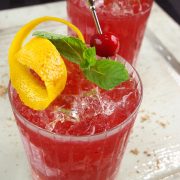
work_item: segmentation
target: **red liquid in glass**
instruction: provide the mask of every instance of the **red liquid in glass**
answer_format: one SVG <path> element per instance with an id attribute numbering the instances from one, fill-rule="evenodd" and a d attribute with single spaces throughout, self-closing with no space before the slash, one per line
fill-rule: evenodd
<path id="1" fill-rule="evenodd" d="M 115 34 L 119 38 L 120 42 L 120 48 L 118 53 L 131 64 L 135 65 L 135 64 L 141 44 L 146 26 L 147 20 L 149 16 L 153 0 L 110 0 L 110 4 L 106 5 L 102 2 L 104 1 L 96 0 L 96 8 L 99 19 L 103 32 L 111 32 Z M 93 19 L 91 13 L 86 4 L 86 0 L 67 0 L 67 8 L 68 16 L 69 20 L 79 28 L 82 32 L 84 36 L 87 43 L 90 44 L 90 39 L 92 35 L 97 33 Z M 69 30 L 70 35 L 74 33 Z"/>
<path id="2" fill-rule="evenodd" d="M 137 79 L 132 78 L 127 81 L 122 83 L 111 91 L 105 91 L 97 87 L 84 78 L 83 74 L 75 64 L 65 61 L 68 71 L 68 78 L 66 87 L 62 94 L 45 110 L 41 111 L 36 111 L 27 107 L 21 102 L 17 93 L 13 89 L 12 102 L 16 110 L 25 118 L 30 122 L 37 126 L 42 128 L 42 130 L 24 121 L 16 112 L 14 113 L 17 121 L 18 126 L 22 135 L 22 139 L 31 165 L 34 180 L 113 180 L 115 177 L 126 146 L 128 136 L 133 125 L 136 116 L 136 112 L 127 122 L 126 120 L 135 109 L 138 105 L 139 101 L 141 95 L 138 88 Z M 110 133 L 107 131 L 123 122 L 125 119 L 126 123 L 118 129 L 118 128 Z M 65 136 L 58 136 L 54 134 L 46 134 L 43 129 L 62 135 L 67 135 Z M 100 136 L 89 136 L 100 133 Z M 78 139 L 74 139 L 71 135 L 77 136 Z M 85 137 L 82 135 L 90 135 Z"/>

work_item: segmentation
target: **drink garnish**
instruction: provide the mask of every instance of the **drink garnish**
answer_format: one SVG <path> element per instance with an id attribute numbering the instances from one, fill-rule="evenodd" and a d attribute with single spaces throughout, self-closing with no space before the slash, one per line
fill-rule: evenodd
<path id="1" fill-rule="evenodd" d="M 103 89 L 108 90 L 113 88 L 122 82 L 127 80 L 129 77 L 128 73 L 124 65 L 119 62 L 109 59 L 102 58 L 97 60 L 95 47 L 87 47 L 84 41 L 84 39 L 80 31 L 72 24 L 62 19 L 53 17 L 42 17 L 34 20 L 24 26 L 19 30 L 14 39 L 9 50 L 9 54 L 10 76 L 12 85 L 16 90 L 23 103 L 34 110 L 42 110 L 48 107 L 51 102 L 62 92 L 65 86 L 67 78 L 67 72 L 65 64 L 62 57 L 78 65 L 87 79 L 96 84 Z M 33 29 L 42 22 L 51 20 L 66 24 L 69 27 L 75 31 L 79 38 L 63 36 L 62 35 L 44 32 L 35 32 L 34 35 L 37 36 L 30 40 L 26 45 L 22 46 L 24 40 L 30 32 Z"/>
<path id="2" fill-rule="evenodd" d="M 54 46 L 49 40 L 41 38 L 34 38 L 23 47 L 23 43 L 28 34 L 39 24 L 46 21 L 54 21 L 62 23 L 66 25 L 74 31 L 83 42 L 84 40 L 82 33 L 72 24 L 65 20 L 60 18 L 46 16 L 33 20 L 24 26 L 18 31 L 13 40 L 10 47 L 8 56 L 10 69 L 10 77 L 12 86 L 14 87 L 23 103 L 29 107 L 35 110 L 42 110 L 48 107 L 51 102 L 61 93 L 64 88 L 66 83 L 67 73 L 66 67 L 62 58 L 57 50 Z M 39 83 L 41 79 L 43 82 Z"/>
<path id="3" fill-rule="evenodd" d="M 119 39 L 112 33 L 108 32 L 108 33 L 99 34 L 95 34 L 91 37 L 90 41 L 90 45 L 96 47 L 96 51 L 97 55 L 98 55 L 102 57 L 110 57 L 115 55 L 119 50 Z"/>
<path id="4" fill-rule="evenodd" d="M 129 76 L 127 71 L 125 67 L 122 63 L 115 61 L 109 58 L 105 58 L 97 59 L 96 55 L 96 51 L 95 47 L 87 47 L 85 43 L 84 43 L 80 40 L 74 37 L 66 37 L 62 36 L 62 37 L 55 34 L 50 35 L 50 33 L 43 32 L 39 31 L 37 31 L 32 34 L 38 37 L 45 38 L 51 41 L 57 49 L 62 56 L 66 59 L 74 63 L 78 64 L 80 68 L 83 72 L 86 78 L 92 82 L 96 84 L 103 89 L 108 90 L 109 90 L 120 84 L 122 82 L 128 80 Z"/>
<path id="5" fill-rule="evenodd" d="M 51 42 L 46 39 L 40 38 L 36 38 L 31 39 L 28 43 L 17 52 L 15 56 L 16 60 L 15 68 L 18 66 L 22 70 L 15 72 L 18 73 L 15 77 L 11 77 L 11 81 L 18 92 L 23 102 L 31 105 L 34 109 L 43 109 L 48 106 L 51 101 L 55 99 L 57 95 L 61 93 L 65 86 L 67 77 L 67 72 L 66 67 L 62 58 L 57 50 Z M 44 87 L 39 82 L 29 70 L 33 70 L 40 78 L 44 83 Z"/>
<path id="6" fill-rule="evenodd" d="M 96 47 L 96 52 L 98 56 L 105 57 L 109 57 L 113 56 L 118 52 L 119 48 L 119 39 L 112 33 L 103 32 L 97 15 L 96 10 L 95 4 L 95 0 L 87 0 L 88 2 L 89 8 L 91 11 L 93 18 L 94 21 L 96 26 L 96 31 L 97 29 L 98 34 L 95 34 L 91 37 L 90 42 L 91 47 Z"/>

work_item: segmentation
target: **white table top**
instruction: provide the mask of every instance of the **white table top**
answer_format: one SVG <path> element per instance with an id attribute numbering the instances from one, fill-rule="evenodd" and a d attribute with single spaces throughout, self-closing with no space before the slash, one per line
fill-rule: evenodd
<path id="1" fill-rule="evenodd" d="M 144 96 L 141 108 L 132 133 L 129 142 L 122 164 L 120 172 L 117 180 L 138 180 L 142 179 L 147 180 L 171 179 L 176 180 L 180 180 L 180 137 L 179 133 L 180 121 L 180 77 L 166 61 L 161 54 L 154 49 L 150 38 L 146 36 L 144 39 L 141 51 L 138 59 L 137 68 L 142 79 L 144 87 Z M 28 7 L 9 10 L 4 10 L 0 12 L 0 120 L 0 180 L 30 180 L 30 174 L 18 131 L 14 120 L 6 92 L 3 93 L 4 87 L 7 87 L 8 81 L 7 51 L 11 41 L 15 33 L 21 25 L 36 17 L 47 15 L 58 16 L 66 19 L 66 13 L 65 2 L 53 3 Z M 155 4 L 149 20 L 148 27 L 177 59 L 180 60 L 180 28 L 170 17 Z"/>

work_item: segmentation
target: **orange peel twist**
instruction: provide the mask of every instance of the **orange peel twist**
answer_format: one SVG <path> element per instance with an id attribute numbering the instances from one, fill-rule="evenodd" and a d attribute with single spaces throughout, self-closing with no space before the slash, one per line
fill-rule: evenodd
<path id="1" fill-rule="evenodd" d="M 23 43 L 25 39 L 32 30 L 38 25 L 43 22 L 48 21 L 54 21 L 62 23 L 66 25 L 74 31 L 75 31 L 79 38 L 84 42 L 83 36 L 79 29 L 72 24 L 65 20 L 60 18 L 54 17 L 44 16 L 31 21 L 20 29 L 15 36 L 9 49 L 8 57 L 10 68 L 10 77 L 12 85 L 16 90 L 24 104 L 31 108 L 35 110 L 42 110 L 48 107 L 51 102 L 62 92 L 65 86 L 67 78 L 67 72 L 66 67 L 62 58 L 57 50 L 53 44 L 49 40 L 41 38 L 36 37 L 30 40 L 26 45 L 22 47 Z M 30 69 L 34 71 L 41 79 L 44 83 L 44 86 L 34 77 L 30 70 Z"/>

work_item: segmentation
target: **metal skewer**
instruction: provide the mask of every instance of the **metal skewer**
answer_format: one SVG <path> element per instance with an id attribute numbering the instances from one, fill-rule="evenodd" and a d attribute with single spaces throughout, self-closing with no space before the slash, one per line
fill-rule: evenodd
<path id="1" fill-rule="evenodd" d="M 98 19 L 95 7 L 95 0 L 87 0 L 89 7 L 92 13 L 93 17 L 97 30 L 99 34 L 102 34 L 102 30 L 99 22 L 99 19 Z"/>

